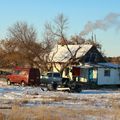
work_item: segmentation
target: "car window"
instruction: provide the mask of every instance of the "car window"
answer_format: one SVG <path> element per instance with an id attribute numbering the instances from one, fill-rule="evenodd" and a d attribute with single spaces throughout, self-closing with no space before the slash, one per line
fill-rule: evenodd
<path id="1" fill-rule="evenodd" d="M 20 70 L 17 70 L 13 71 L 13 74 L 19 74 L 20 72 Z"/>
<path id="2" fill-rule="evenodd" d="M 54 77 L 60 77 L 60 74 L 58 73 L 54 73 Z"/>
<path id="3" fill-rule="evenodd" d="M 2 71 L 0 71 L 0 74 L 2 74 Z"/>
<path id="4" fill-rule="evenodd" d="M 49 77 L 52 77 L 52 73 L 47 73 L 48 78 Z"/>
<path id="5" fill-rule="evenodd" d="M 19 75 L 27 75 L 27 72 L 25 71 L 21 71 L 20 70 Z"/>

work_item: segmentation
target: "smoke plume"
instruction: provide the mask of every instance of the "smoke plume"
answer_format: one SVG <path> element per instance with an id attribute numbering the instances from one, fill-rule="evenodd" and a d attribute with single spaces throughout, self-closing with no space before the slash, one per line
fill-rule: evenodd
<path id="1" fill-rule="evenodd" d="M 87 21 L 89 22 L 85 25 L 84 29 L 80 34 L 80 36 L 83 36 L 89 34 L 89 33 L 95 31 L 93 30 L 101 29 L 99 30 L 104 30 L 104 31 L 109 29 L 110 27 L 114 26 L 116 30 L 119 30 L 120 28 L 120 14 L 115 13 L 111 13 L 109 14 L 102 20 L 96 20 L 95 22 Z"/>

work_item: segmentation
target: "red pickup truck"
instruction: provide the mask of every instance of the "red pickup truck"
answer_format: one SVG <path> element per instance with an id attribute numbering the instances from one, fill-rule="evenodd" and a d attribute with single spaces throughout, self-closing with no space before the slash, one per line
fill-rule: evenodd
<path id="1" fill-rule="evenodd" d="M 6 76 L 7 80 L 7 84 L 9 85 L 13 83 L 17 83 L 23 85 L 21 86 L 30 85 L 39 85 L 40 83 L 40 73 L 39 69 L 35 68 L 18 68 L 16 69 L 15 69 L 13 73 L 10 75 L 8 75 Z"/>

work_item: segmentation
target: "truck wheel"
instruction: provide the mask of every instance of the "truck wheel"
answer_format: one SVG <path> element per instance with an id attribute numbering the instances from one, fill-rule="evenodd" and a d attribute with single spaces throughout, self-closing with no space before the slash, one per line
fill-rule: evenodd
<path id="1" fill-rule="evenodd" d="M 11 84 L 10 80 L 7 80 L 7 85 L 11 85 Z"/>
<path id="2" fill-rule="evenodd" d="M 80 85 L 76 85 L 74 89 L 76 93 L 80 93 L 82 90 Z"/>
<path id="3" fill-rule="evenodd" d="M 52 84 L 48 84 L 47 86 L 47 90 L 50 91 L 54 90 L 53 89 Z"/>
<path id="4" fill-rule="evenodd" d="M 21 83 L 21 86 L 25 87 L 23 86 L 25 86 L 25 82 L 23 80 Z"/>
<path id="5" fill-rule="evenodd" d="M 76 90 L 76 93 L 80 93 L 82 90 L 80 88 Z"/>

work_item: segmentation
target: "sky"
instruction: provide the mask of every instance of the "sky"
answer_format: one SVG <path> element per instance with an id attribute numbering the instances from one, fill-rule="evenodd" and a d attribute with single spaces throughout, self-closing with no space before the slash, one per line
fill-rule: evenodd
<path id="1" fill-rule="evenodd" d="M 15 24 L 16 22 L 21 21 L 26 22 L 31 25 L 34 25 L 38 33 L 39 38 L 40 36 L 43 31 L 44 25 L 47 21 L 51 21 L 59 14 L 63 13 L 68 19 L 69 24 L 69 28 L 67 32 L 69 36 L 73 35 L 78 34 L 85 30 L 85 25 L 91 25 L 86 23 L 91 23 L 93 28 L 92 28 L 90 32 L 83 37 L 87 38 L 91 38 L 92 32 L 97 35 L 96 36 L 97 41 L 101 43 L 102 45 L 102 49 L 105 53 L 106 56 L 120 56 L 120 29 L 119 31 L 120 23 L 120 0 L 0 0 L 0 39 L 4 39 L 8 34 L 8 28 Z M 104 23 L 105 17 L 111 14 L 113 15 L 113 14 L 117 15 L 117 18 L 111 22 L 106 20 Z M 96 23 L 100 23 L 104 28 L 102 30 L 101 26 L 97 26 L 97 29 L 95 25 L 99 25 Z M 109 17 L 110 19 L 111 21 L 111 17 Z M 109 24 L 106 23 L 108 22 Z"/>

